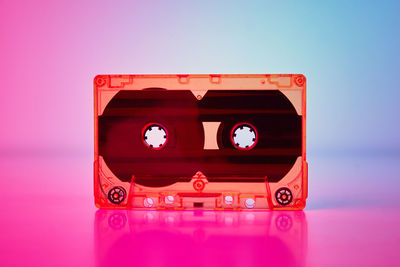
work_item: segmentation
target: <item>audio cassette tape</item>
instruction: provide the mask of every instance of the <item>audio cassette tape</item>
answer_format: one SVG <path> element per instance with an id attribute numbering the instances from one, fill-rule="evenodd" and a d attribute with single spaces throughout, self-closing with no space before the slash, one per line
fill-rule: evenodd
<path id="1" fill-rule="evenodd" d="M 172 209 L 241 210 L 245 209 L 296 210 L 305 208 L 307 193 L 306 128 L 306 81 L 304 76 L 299 74 L 272 74 L 228 75 L 97 75 L 94 80 L 94 191 L 96 207 L 103 208 L 145 209 Z"/>

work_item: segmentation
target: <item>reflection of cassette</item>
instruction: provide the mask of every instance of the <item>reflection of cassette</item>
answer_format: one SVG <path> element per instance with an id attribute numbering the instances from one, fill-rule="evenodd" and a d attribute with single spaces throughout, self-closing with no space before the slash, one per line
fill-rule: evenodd
<path id="1" fill-rule="evenodd" d="M 143 266 L 213 266 L 276 266 L 305 266 L 305 260 L 307 252 L 307 222 L 303 211 L 249 212 L 186 211 L 182 212 L 174 211 L 151 211 L 97 210 L 95 224 L 96 256 L 97 266 L 128 266 L 132 265 Z"/>
<path id="2" fill-rule="evenodd" d="M 305 78 L 301 75 L 100 75 L 95 77 L 95 197 L 97 207 L 112 208 L 206 209 L 304 209 L 307 194 L 307 164 L 305 158 Z"/>

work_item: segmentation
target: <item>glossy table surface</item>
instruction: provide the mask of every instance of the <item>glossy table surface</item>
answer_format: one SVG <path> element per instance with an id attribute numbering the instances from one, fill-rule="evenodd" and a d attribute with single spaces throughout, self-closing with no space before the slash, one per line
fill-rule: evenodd
<path id="1" fill-rule="evenodd" d="M 399 158 L 393 156 L 369 157 L 355 156 L 309 157 L 309 197 L 307 207 L 303 212 L 268 212 L 152 211 L 97 210 L 93 204 L 92 189 L 92 159 L 88 156 L 26 155 L 2 155 L 0 160 L 2 172 L 0 183 L 0 241 L 0 266 L 224 266 L 393 266 L 398 264 L 400 243 L 400 201 L 398 196 L 400 181 L 398 173 Z"/>

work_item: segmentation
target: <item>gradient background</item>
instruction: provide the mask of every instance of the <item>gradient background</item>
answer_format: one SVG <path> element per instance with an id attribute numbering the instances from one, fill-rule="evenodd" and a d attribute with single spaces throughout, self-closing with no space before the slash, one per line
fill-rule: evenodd
<path id="1" fill-rule="evenodd" d="M 93 224 L 96 210 L 92 203 L 93 103 L 92 81 L 96 74 L 242 73 L 303 73 L 307 78 L 307 145 L 310 170 L 310 195 L 305 213 L 308 221 L 308 248 L 307 265 L 368 265 L 391 264 L 400 246 L 399 213 L 400 114 L 400 70 L 400 5 L 398 1 L 247 1 L 24 1 L 0 0 L 0 160 L 1 168 L 0 189 L 1 211 L 0 258 L 6 266 L 29 265 L 52 265 L 66 255 L 55 251 L 73 251 L 77 256 L 64 264 L 92 265 L 93 261 Z M 55 248 L 51 240 L 61 240 Z M 45 258 L 42 253 L 56 255 Z"/>

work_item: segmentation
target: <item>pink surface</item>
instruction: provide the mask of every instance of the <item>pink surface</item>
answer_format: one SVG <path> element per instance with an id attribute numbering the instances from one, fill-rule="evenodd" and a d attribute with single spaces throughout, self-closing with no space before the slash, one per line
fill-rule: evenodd
<path id="1" fill-rule="evenodd" d="M 376 266 L 397 264 L 400 238 L 400 225 L 399 202 L 396 189 L 389 185 L 398 178 L 396 171 L 398 158 L 361 158 L 357 157 L 327 158 L 310 157 L 310 198 L 305 212 L 199 212 L 98 210 L 93 206 L 91 157 L 8 156 L 0 158 L 3 176 L 0 182 L 1 217 L 0 224 L 0 261 L 2 266 L 204 266 Z"/>

